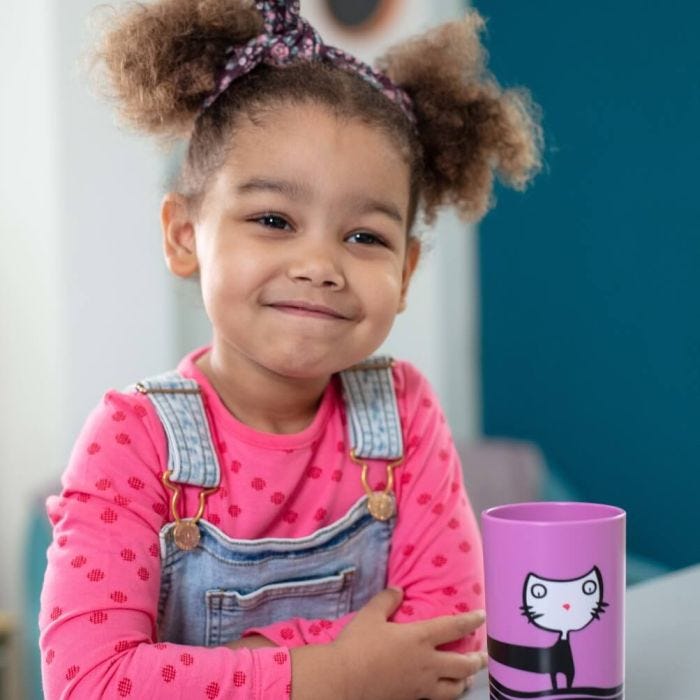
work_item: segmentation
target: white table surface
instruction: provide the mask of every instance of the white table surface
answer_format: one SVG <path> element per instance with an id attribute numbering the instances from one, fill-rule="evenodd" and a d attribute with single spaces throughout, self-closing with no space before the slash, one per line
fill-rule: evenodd
<path id="1" fill-rule="evenodd" d="M 628 589 L 626 597 L 626 700 L 700 700 L 700 564 L 638 584 Z M 463 696 L 463 700 L 489 700 L 488 676 L 485 671 L 480 673 L 471 691 Z"/>

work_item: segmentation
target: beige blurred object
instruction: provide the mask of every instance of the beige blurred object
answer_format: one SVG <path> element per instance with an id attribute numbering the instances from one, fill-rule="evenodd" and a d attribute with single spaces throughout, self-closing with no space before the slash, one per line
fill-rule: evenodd
<path id="1" fill-rule="evenodd" d="M 19 675 L 18 632 L 15 619 L 7 613 L 0 611 L 0 700 L 19 700 L 21 696 L 19 689 Z"/>
<path id="2" fill-rule="evenodd" d="M 534 443 L 507 439 L 489 439 L 469 443 L 458 449 L 462 462 L 466 486 L 474 512 L 479 520 L 482 511 L 493 506 L 502 504 L 540 500 L 546 472 L 545 460 L 539 448 Z"/>

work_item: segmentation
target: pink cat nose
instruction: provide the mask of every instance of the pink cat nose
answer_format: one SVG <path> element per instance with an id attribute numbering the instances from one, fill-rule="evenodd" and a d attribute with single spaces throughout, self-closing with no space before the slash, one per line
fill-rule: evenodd
<path id="1" fill-rule="evenodd" d="M 569 603 L 564 603 L 563 606 L 564 609 L 569 610 L 571 606 Z"/>

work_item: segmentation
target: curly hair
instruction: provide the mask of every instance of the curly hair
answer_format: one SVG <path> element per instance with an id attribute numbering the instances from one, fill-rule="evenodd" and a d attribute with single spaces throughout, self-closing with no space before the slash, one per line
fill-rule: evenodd
<path id="1" fill-rule="evenodd" d="M 318 103 L 340 116 L 359 119 L 380 129 L 397 145 L 409 165 L 411 176 L 409 232 L 420 208 L 427 224 L 432 222 L 439 207 L 452 204 L 464 220 L 477 221 L 492 205 L 494 177 L 517 189 L 523 189 L 540 168 L 542 144 L 539 110 L 525 89 L 502 89 L 485 67 L 486 53 L 478 39 L 485 22 L 476 11 L 470 11 L 463 20 L 448 22 L 391 48 L 375 64 L 412 97 L 417 123 L 412 125 L 398 106 L 356 74 L 319 62 L 296 62 L 282 68 L 261 65 L 237 80 L 204 112 L 201 105 L 215 87 L 215 79 L 225 60 L 226 47 L 247 42 L 262 31 L 262 19 L 251 0 L 158 0 L 149 4 L 131 4 L 111 19 L 94 57 L 105 68 L 103 83 L 117 103 L 122 120 L 137 130 L 169 140 L 185 137 L 190 141 L 177 188 L 194 202 L 199 199 L 222 164 L 233 142 L 241 114 L 254 119 L 282 103 Z"/>

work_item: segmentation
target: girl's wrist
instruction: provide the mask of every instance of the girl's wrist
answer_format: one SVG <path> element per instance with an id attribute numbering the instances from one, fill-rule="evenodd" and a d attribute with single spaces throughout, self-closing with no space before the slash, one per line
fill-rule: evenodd
<path id="1" fill-rule="evenodd" d="M 339 700 L 357 700 L 351 692 L 350 677 L 349 669 L 344 666 L 339 650 L 335 642 L 327 644 L 317 645 L 308 645 L 291 649 L 292 679 L 292 700 L 326 700 L 330 697 Z"/>

